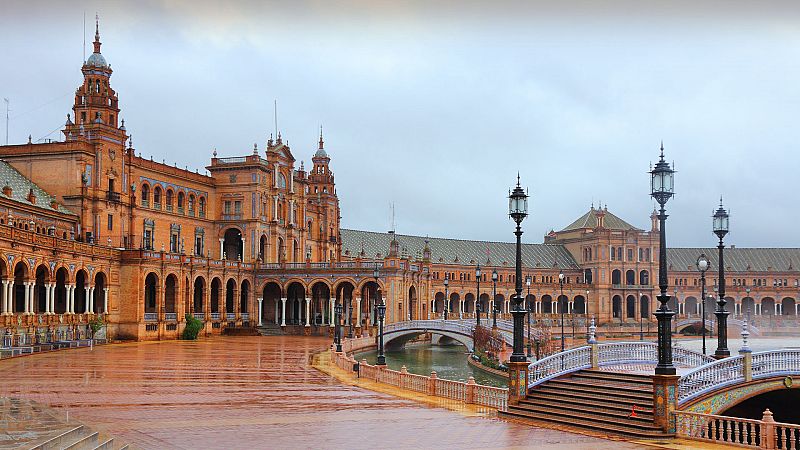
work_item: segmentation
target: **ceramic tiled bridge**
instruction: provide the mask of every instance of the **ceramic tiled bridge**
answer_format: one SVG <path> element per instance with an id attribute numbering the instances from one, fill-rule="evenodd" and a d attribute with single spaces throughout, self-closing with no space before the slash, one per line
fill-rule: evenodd
<path id="1" fill-rule="evenodd" d="M 645 438 L 655 438 L 676 435 L 694 439 L 723 442 L 756 448 L 781 449 L 800 449 L 800 425 L 774 422 L 768 409 L 761 420 L 742 419 L 718 415 L 743 400 L 764 393 L 780 389 L 800 388 L 800 349 L 787 349 L 759 352 L 742 351 L 739 355 L 718 360 L 678 346 L 672 348 L 673 360 L 679 374 L 665 385 L 652 376 L 658 357 L 656 343 L 638 341 L 594 343 L 573 348 L 533 362 L 528 367 L 528 386 L 526 398 L 510 403 L 503 415 L 526 419 Z M 457 340 L 472 350 L 473 322 L 460 320 L 422 320 L 393 323 L 385 328 L 385 342 L 423 333 L 439 334 Z M 500 322 L 498 326 L 506 343 L 511 344 L 510 323 Z"/>

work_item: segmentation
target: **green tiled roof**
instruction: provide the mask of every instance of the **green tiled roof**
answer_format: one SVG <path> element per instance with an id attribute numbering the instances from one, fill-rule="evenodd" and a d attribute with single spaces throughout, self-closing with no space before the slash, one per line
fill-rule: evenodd
<path id="1" fill-rule="evenodd" d="M 436 263 L 458 263 L 466 265 L 477 264 L 495 266 L 513 266 L 515 259 L 515 243 L 507 242 L 498 242 L 476 241 L 403 235 L 394 235 L 399 244 L 400 252 L 412 257 L 422 258 L 427 239 L 431 253 L 431 262 Z M 364 258 L 375 258 L 379 253 L 381 259 L 388 254 L 393 234 L 357 230 L 341 229 L 343 255 L 353 257 L 364 251 Z M 523 266 L 549 268 L 555 267 L 577 269 L 578 265 L 567 250 L 562 245 L 546 244 L 523 244 L 522 251 Z"/>
<path id="2" fill-rule="evenodd" d="M 800 271 L 800 248 L 726 248 L 724 255 L 725 264 L 726 268 L 736 272 L 744 272 L 748 271 L 761 272 Z M 685 271 L 689 270 L 696 271 L 696 261 L 700 254 L 704 253 L 710 261 L 709 271 L 716 272 L 718 268 L 718 248 L 669 248 L 667 253 L 668 265 L 674 271 Z"/>
<path id="3" fill-rule="evenodd" d="M 36 202 L 33 206 L 47 210 L 74 215 L 76 214 L 59 204 L 55 210 L 51 206 L 51 202 L 56 199 L 18 171 L 5 161 L 0 160 L 0 196 L 25 204 L 32 205 L 27 198 L 31 188 L 36 196 Z M 10 197 L 3 194 L 1 188 L 7 185 L 11 187 L 12 193 Z"/>
<path id="4" fill-rule="evenodd" d="M 588 212 L 560 231 L 567 231 L 583 229 L 587 228 L 592 229 L 596 227 L 598 222 L 596 213 L 601 210 L 592 208 Z M 608 229 L 619 230 L 641 230 L 638 228 L 634 227 L 617 216 L 609 212 L 605 209 L 604 227 Z"/>

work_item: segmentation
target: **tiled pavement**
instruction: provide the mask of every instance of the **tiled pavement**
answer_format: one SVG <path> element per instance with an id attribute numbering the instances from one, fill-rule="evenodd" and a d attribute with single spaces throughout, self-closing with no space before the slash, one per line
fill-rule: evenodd
<path id="1" fill-rule="evenodd" d="M 121 344 L 43 354 L 0 361 L 0 396 L 22 397 L 60 408 L 82 422 L 144 448 L 165 449 L 222 448 L 226 449 L 371 448 L 413 449 L 444 448 L 472 449 L 513 448 L 625 450 L 645 447 L 639 444 L 605 440 L 456 412 L 343 383 L 310 367 L 311 354 L 329 344 L 324 340 L 294 336 L 272 337 L 222 337 L 192 342 L 177 341 Z"/>

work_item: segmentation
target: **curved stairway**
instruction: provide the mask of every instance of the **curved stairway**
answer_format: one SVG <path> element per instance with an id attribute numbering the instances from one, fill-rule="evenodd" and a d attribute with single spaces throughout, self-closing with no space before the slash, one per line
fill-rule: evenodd
<path id="1" fill-rule="evenodd" d="M 651 376 L 608 372 L 593 370 L 583 370 L 564 377 L 552 379 L 532 389 L 525 400 L 521 400 L 518 405 L 509 405 L 507 412 L 500 413 L 502 416 L 575 428 L 601 433 L 648 439 L 658 439 L 673 436 L 664 432 L 653 424 L 653 389 Z M 634 405 L 637 407 L 635 417 L 631 415 Z"/>

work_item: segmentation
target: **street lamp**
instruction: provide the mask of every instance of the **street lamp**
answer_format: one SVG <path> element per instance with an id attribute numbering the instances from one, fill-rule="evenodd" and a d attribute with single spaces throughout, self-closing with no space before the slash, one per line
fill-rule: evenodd
<path id="1" fill-rule="evenodd" d="M 477 283 L 477 291 L 475 303 L 476 322 L 476 326 L 480 327 L 480 314 L 481 310 L 480 301 L 480 289 L 481 273 L 480 266 L 479 263 L 476 267 L 475 275 Z"/>
<path id="2" fill-rule="evenodd" d="M 497 269 L 493 269 L 491 278 L 493 283 L 493 294 L 491 302 L 491 306 L 493 317 L 493 324 L 492 326 L 495 330 L 497 327 L 497 316 L 496 293 L 496 285 L 498 278 L 498 274 L 496 270 Z"/>
<path id="3" fill-rule="evenodd" d="M 643 303 L 642 300 L 644 295 L 637 293 L 640 309 L 640 316 L 639 320 L 640 324 L 640 341 L 643 341 L 643 324 L 644 312 L 642 307 Z"/>
<path id="4" fill-rule="evenodd" d="M 384 351 L 384 322 L 386 310 L 386 305 L 382 298 L 378 283 L 380 274 L 377 265 L 374 269 L 373 274 L 376 284 L 376 303 L 380 301 L 377 306 L 378 317 L 379 321 L 379 344 L 378 348 L 379 352 L 376 363 L 376 365 L 386 365 Z"/>
<path id="5" fill-rule="evenodd" d="M 729 230 L 729 215 L 723 207 L 722 198 L 720 198 L 720 205 L 713 217 L 713 232 L 718 236 L 719 240 L 718 248 L 719 254 L 719 293 L 715 315 L 717 316 L 718 338 L 718 347 L 715 353 L 715 358 L 720 359 L 730 356 L 730 351 L 727 347 L 727 319 L 728 313 L 725 309 L 726 300 L 725 297 L 725 278 L 724 255 L 724 246 L 723 239 Z"/>
<path id="6" fill-rule="evenodd" d="M 665 205 L 674 194 L 674 171 L 665 160 L 662 142 L 660 160 L 650 172 L 651 178 L 651 196 L 660 204 L 660 211 L 658 215 L 660 229 L 659 254 L 659 282 L 660 294 L 657 298 L 661 305 L 654 314 L 658 321 L 658 363 L 655 369 L 655 375 L 676 375 L 676 369 L 673 364 L 672 351 L 672 338 L 671 321 L 675 313 L 669 309 L 668 303 L 670 298 L 667 292 L 668 286 L 667 263 L 667 251 L 665 229 L 665 223 L 667 216 L 665 209 Z"/>
<path id="7" fill-rule="evenodd" d="M 449 275 L 446 274 L 444 279 L 445 295 L 443 313 L 442 319 L 446 321 L 448 317 L 449 303 L 449 293 L 448 289 L 449 285 Z"/>
<path id="8" fill-rule="evenodd" d="M 532 310 L 530 304 L 528 304 L 527 311 L 527 357 L 530 358 L 532 357 L 531 336 L 531 314 Z M 530 294 L 530 288 L 532 280 L 531 276 L 527 274 L 525 281 L 527 288 L 526 305 L 529 301 Z"/>
<path id="9" fill-rule="evenodd" d="M 342 352 L 341 339 L 341 334 L 340 336 L 341 331 L 340 324 L 342 313 L 342 306 L 338 301 L 334 307 L 336 324 L 334 335 L 334 342 L 336 345 L 336 352 Z"/>
<path id="10" fill-rule="evenodd" d="M 513 352 L 510 358 L 510 362 L 527 362 L 524 350 L 524 320 L 526 312 L 522 305 L 522 256 L 521 237 L 523 233 L 521 229 L 521 224 L 528 214 L 528 196 L 520 185 L 520 179 L 518 174 L 516 186 L 509 196 L 509 215 L 517 225 L 515 230 L 516 242 L 515 287 L 516 294 L 512 313 L 513 319 Z"/>
<path id="11" fill-rule="evenodd" d="M 348 338 L 352 339 L 353 337 L 353 331 L 352 304 L 352 292 L 350 296 L 348 299 L 348 306 L 347 310 L 348 318 L 347 316 L 348 328 Z"/>
<path id="12" fill-rule="evenodd" d="M 560 270 L 558 278 L 559 278 L 560 292 L 559 300 L 557 304 L 560 311 L 561 323 L 561 351 L 564 352 L 565 350 L 565 344 L 564 317 L 563 294 L 564 276 L 563 271 Z"/>
<path id="13" fill-rule="evenodd" d="M 753 299 L 750 296 L 751 289 L 752 288 L 748 287 L 745 289 L 747 298 L 751 298 L 750 299 L 753 304 L 753 308 L 755 306 L 754 303 Z M 747 313 L 745 316 L 749 322 L 750 318 L 750 311 L 748 308 Z"/>
<path id="14" fill-rule="evenodd" d="M 696 265 L 701 274 L 701 299 L 702 303 L 701 307 L 702 313 L 702 349 L 704 356 L 706 353 L 706 314 L 705 307 L 706 285 L 706 281 L 705 274 L 709 267 L 709 260 L 703 252 L 697 259 Z"/>

